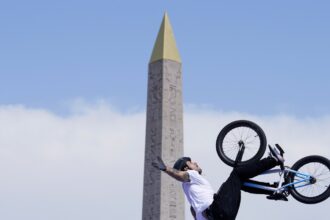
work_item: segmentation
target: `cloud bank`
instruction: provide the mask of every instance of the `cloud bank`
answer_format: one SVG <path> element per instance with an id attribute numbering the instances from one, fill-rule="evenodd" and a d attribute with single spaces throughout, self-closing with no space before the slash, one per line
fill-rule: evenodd
<path id="1" fill-rule="evenodd" d="M 37 220 L 108 219 L 141 219 L 142 201 L 144 145 L 145 137 L 145 111 L 125 113 L 121 112 L 104 102 L 93 105 L 81 103 L 75 106 L 69 116 L 60 116 L 44 109 L 32 109 L 22 106 L 0 106 L 0 172 L 1 176 L 0 187 L 0 218 L 8 220 Z M 216 190 L 227 177 L 231 169 L 223 164 L 218 157 L 215 150 L 215 140 L 222 127 L 233 120 L 246 119 L 254 121 L 263 128 L 270 144 L 280 143 L 286 151 L 287 164 L 291 165 L 301 157 L 312 154 L 319 154 L 330 158 L 330 116 L 324 116 L 317 118 L 297 118 L 286 115 L 263 116 L 253 115 L 237 112 L 223 112 L 187 107 L 184 116 L 184 132 L 185 154 L 190 156 L 199 163 L 208 179 Z M 288 213 L 303 220 L 312 218 L 326 219 L 326 209 L 329 205 L 329 201 L 313 206 L 297 203 L 292 197 L 289 203 L 269 201 L 262 196 L 251 195 L 244 193 L 238 219 L 260 219 L 266 217 L 270 220 L 281 218 L 288 219 Z M 263 210 L 275 209 L 275 214 Z M 186 220 L 192 219 L 186 211 Z"/>

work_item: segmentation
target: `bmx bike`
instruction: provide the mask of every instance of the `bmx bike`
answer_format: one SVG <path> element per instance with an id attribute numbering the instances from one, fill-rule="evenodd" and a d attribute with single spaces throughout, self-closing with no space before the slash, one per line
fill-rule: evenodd
<path id="1" fill-rule="evenodd" d="M 330 197 L 330 161 L 325 157 L 317 155 L 313 155 L 304 157 L 297 161 L 292 167 L 286 166 L 284 164 L 280 165 L 280 168 L 275 168 L 267 171 L 260 175 L 265 175 L 277 173 L 279 174 L 279 179 L 275 181 L 274 185 L 268 184 L 266 185 L 258 183 L 248 182 L 243 183 L 244 187 L 261 189 L 269 191 L 270 194 L 284 196 L 285 198 L 292 195 L 297 201 L 308 204 L 313 204 L 321 202 Z M 216 145 L 217 154 L 224 163 L 232 167 L 243 166 L 258 160 L 264 155 L 267 143 L 266 136 L 260 126 L 253 122 L 245 120 L 238 120 L 230 123 L 221 130 L 217 138 Z M 283 150 L 277 143 L 276 146 L 282 155 L 285 154 Z"/>

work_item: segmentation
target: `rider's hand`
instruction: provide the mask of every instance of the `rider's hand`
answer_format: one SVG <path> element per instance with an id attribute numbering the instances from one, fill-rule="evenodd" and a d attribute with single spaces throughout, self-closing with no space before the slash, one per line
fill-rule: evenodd
<path id="1" fill-rule="evenodd" d="M 152 162 L 152 166 L 162 171 L 166 171 L 166 166 L 162 159 L 158 156 L 156 161 Z"/>

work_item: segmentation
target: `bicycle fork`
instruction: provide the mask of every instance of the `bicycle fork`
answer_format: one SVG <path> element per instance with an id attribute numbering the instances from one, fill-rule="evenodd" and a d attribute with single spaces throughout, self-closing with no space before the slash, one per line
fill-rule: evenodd
<path id="1" fill-rule="evenodd" d="M 243 141 L 241 139 L 238 143 L 239 147 L 239 150 L 237 155 L 235 161 L 234 167 L 236 167 L 239 162 L 241 162 L 245 149 L 245 145 Z"/>

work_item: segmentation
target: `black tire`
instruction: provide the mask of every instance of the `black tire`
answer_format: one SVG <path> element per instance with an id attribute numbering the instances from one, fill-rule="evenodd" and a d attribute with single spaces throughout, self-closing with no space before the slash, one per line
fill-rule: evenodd
<path id="1" fill-rule="evenodd" d="M 311 175 L 315 179 L 311 179 L 310 184 L 299 188 L 299 187 L 299 184 L 291 185 L 293 186 L 290 188 L 291 194 L 297 201 L 307 204 L 313 204 L 321 202 L 327 199 L 330 195 L 330 162 L 327 158 L 320 156 L 315 155 L 309 156 L 303 158 L 299 160 L 293 165 L 291 169 L 304 173 Z M 294 172 L 290 176 L 290 182 L 292 183 L 295 181 L 299 180 L 299 178 Z M 300 184 L 306 184 L 306 181 Z"/>
<path id="2" fill-rule="evenodd" d="M 220 132 L 217 138 L 216 145 L 216 150 L 218 155 L 222 161 L 226 164 L 230 166 L 235 166 L 235 160 L 239 150 L 239 142 L 242 141 L 245 146 L 245 150 L 241 161 L 237 163 L 237 166 L 245 165 L 253 162 L 260 159 L 263 155 L 266 149 L 267 140 L 264 131 L 258 125 L 253 122 L 245 120 L 237 120 L 239 121 L 234 121 L 225 126 Z"/>

